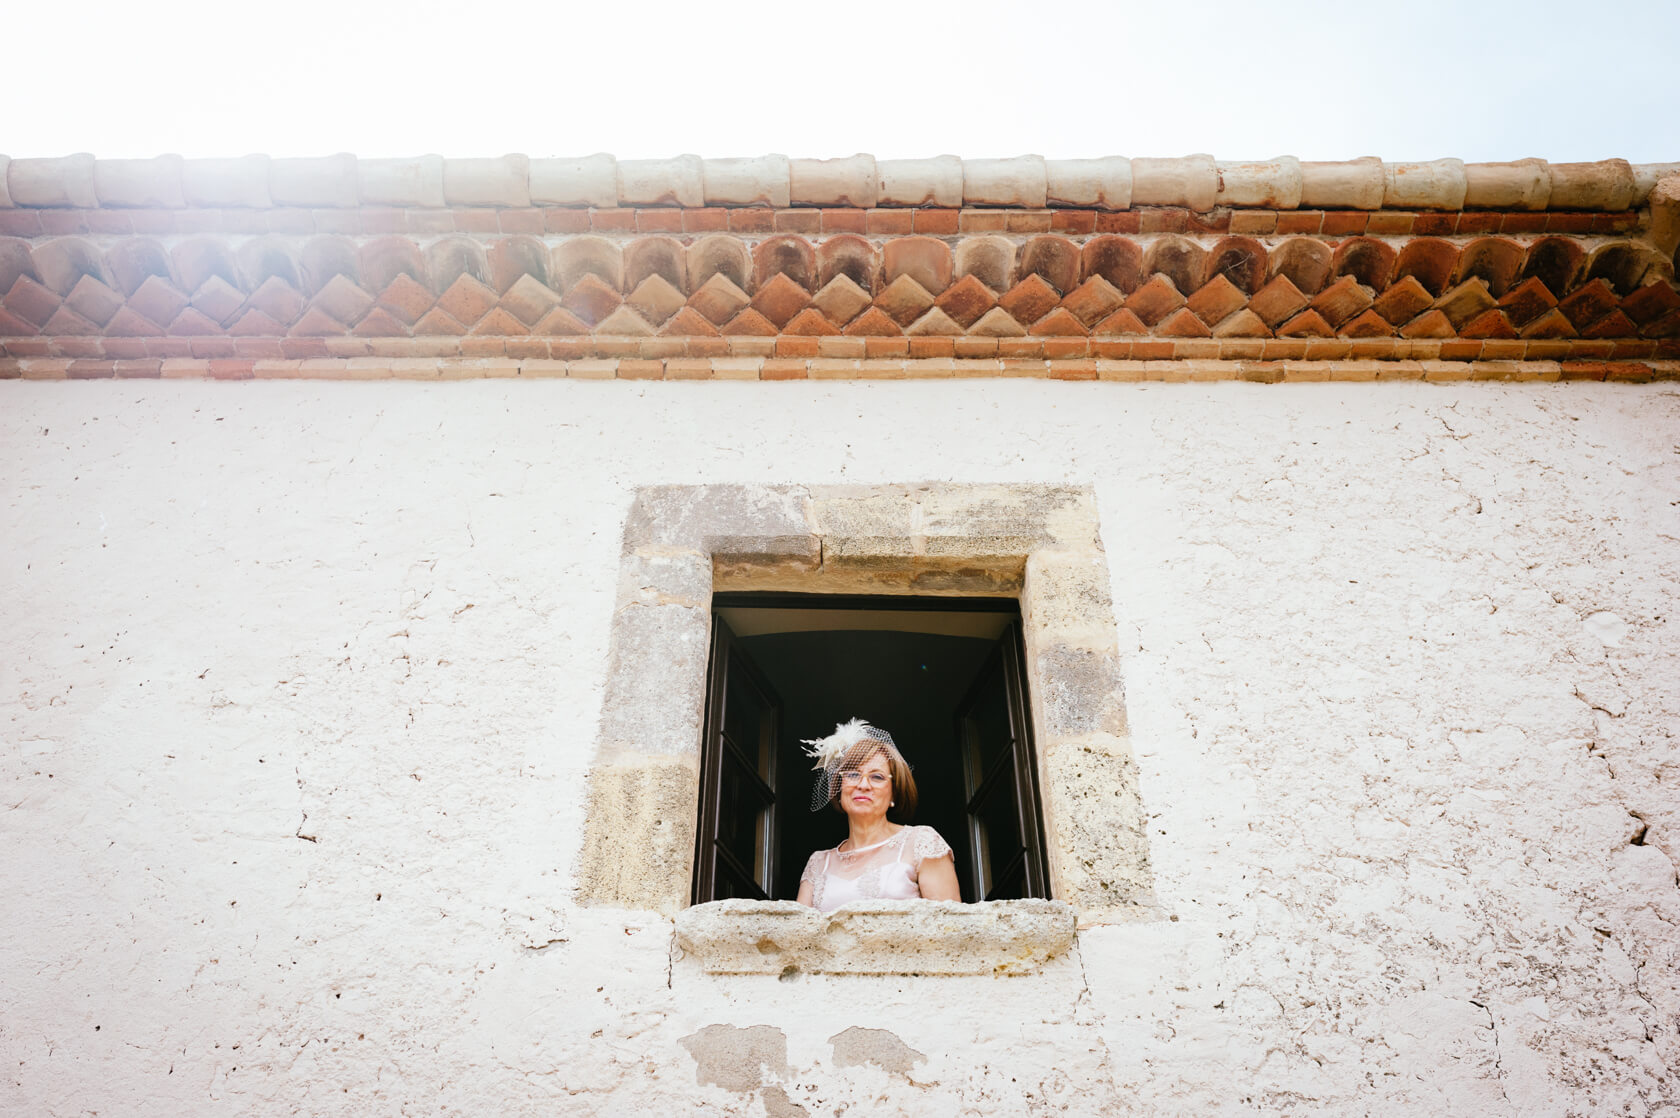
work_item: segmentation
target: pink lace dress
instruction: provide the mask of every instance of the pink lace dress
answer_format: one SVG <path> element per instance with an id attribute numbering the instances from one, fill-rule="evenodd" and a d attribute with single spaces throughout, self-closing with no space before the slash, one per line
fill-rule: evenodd
<path id="1" fill-rule="evenodd" d="M 918 870 L 922 861 L 929 858 L 952 858 L 951 848 L 932 827 L 907 825 L 886 840 L 855 850 L 845 851 L 835 848 L 818 851 L 811 856 L 801 876 L 801 882 L 810 882 L 812 905 L 827 913 L 849 902 L 865 899 L 911 899 L 920 897 Z"/>

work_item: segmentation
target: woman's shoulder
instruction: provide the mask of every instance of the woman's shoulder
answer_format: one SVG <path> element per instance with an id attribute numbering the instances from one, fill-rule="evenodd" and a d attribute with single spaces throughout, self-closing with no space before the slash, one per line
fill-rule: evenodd
<path id="1" fill-rule="evenodd" d="M 934 827 L 922 825 L 909 825 L 904 828 L 901 837 L 913 849 L 917 861 L 952 855 L 952 849 Z"/>

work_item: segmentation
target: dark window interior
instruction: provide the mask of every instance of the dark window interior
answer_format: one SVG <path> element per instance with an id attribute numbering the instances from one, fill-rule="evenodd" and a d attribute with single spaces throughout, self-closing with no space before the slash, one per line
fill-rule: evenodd
<path id="1" fill-rule="evenodd" d="M 914 769 L 920 803 L 913 821 L 891 812 L 889 819 L 932 825 L 952 844 L 964 900 L 1048 895 L 1020 650 L 1018 605 L 1013 600 L 891 599 L 798 595 L 720 595 L 716 601 L 694 894 L 695 902 L 732 897 L 794 899 L 808 854 L 839 843 L 846 835 L 845 817 L 831 808 L 809 811 L 813 773 L 799 741 L 826 735 L 840 722 L 857 716 L 889 731 Z"/>

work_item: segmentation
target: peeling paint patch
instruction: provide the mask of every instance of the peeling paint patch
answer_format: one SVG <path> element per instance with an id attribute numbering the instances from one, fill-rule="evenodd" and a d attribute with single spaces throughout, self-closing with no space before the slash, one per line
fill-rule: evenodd
<path id="1" fill-rule="evenodd" d="M 679 1040 L 695 1060 L 697 1084 L 720 1086 L 727 1090 L 744 1093 L 752 1091 L 763 1085 L 766 1072 L 784 1079 L 788 1074 L 786 1037 L 782 1030 L 769 1026 L 754 1026 L 743 1028 L 715 1023 Z"/>
<path id="2" fill-rule="evenodd" d="M 890 1030 L 864 1028 L 853 1026 L 828 1039 L 833 1048 L 836 1065 L 842 1067 L 875 1064 L 888 1072 L 908 1076 L 916 1063 L 925 1063 L 928 1057 L 909 1046 Z"/>

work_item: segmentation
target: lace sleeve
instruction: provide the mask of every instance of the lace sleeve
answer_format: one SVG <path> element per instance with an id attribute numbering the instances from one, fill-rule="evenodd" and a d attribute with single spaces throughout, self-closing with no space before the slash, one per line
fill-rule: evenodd
<path id="1" fill-rule="evenodd" d="M 813 907 L 820 907 L 824 889 L 825 877 L 826 851 L 818 850 L 810 856 L 801 875 L 800 882 L 811 884 L 811 903 Z"/>
<path id="2" fill-rule="evenodd" d="M 912 842 L 914 859 L 918 865 L 923 860 L 954 856 L 951 848 L 933 827 L 917 826 L 913 828 Z"/>

